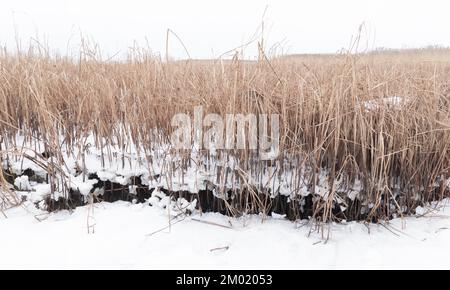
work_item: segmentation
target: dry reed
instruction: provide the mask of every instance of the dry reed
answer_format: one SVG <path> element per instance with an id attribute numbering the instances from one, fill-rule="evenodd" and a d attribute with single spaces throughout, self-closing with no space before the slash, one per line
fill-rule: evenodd
<path id="1" fill-rule="evenodd" d="M 263 58 L 256 62 L 240 60 L 237 56 L 233 60 L 165 61 L 142 50 L 134 50 L 125 61 L 101 61 L 95 53 L 85 49 L 77 60 L 49 55 L 40 49 L 31 48 L 26 52 L 11 54 L 4 51 L 0 54 L 0 133 L 7 150 L 17 145 L 14 140 L 18 133 L 46 144 L 43 152 L 51 152 L 52 156 L 48 166 L 52 168 L 50 176 L 64 170 L 63 150 L 85 152 L 84 141 L 90 132 L 96 137 L 96 148 L 102 148 L 102 158 L 107 158 L 107 144 L 136 144 L 142 156 L 165 143 L 172 130 L 170 123 L 172 115 L 183 112 L 192 114 L 194 106 L 202 105 L 206 113 L 216 113 L 222 116 L 228 113 L 280 113 L 280 145 L 282 154 L 274 162 L 276 170 L 272 177 L 282 179 L 286 172 L 290 172 L 292 188 L 290 206 L 294 211 L 304 205 L 305 199 L 298 191 L 305 186 L 312 196 L 309 216 L 322 221 L 345 219 L 379 220 L 410 213 L 417 205 L 448 196 L 450 128 L 450 49 L 432 49 L 354 54 L 284 56 Z M 256 176 L 268 169 L 267 162 L 256 159 L 250 150 L 237 150 L 227 153 L 237 157 L 240 169 L 236 174 L 242 186 L 228 212 L 263 212 L 273 205 L 273 200 L 263 198 L 264 186 L 256 188 L 247 183 L 246 173 Z M 402 97 L 402 106 L 385 103 L 383 98 Z M 351 201 L 346 197 L 359 181 L 358 198 Z M 336 200 L 342 200 L 346 211 L 338 211 Z M 326 193 L 317 194 L 321 183 L 326 183 Z M 153 128 L 158 128 L 159 135 L 155 136 Z M 319 172 L 326 172 L 325 179 Z M 376 104 L 368 109 L 367 104 Z"/>

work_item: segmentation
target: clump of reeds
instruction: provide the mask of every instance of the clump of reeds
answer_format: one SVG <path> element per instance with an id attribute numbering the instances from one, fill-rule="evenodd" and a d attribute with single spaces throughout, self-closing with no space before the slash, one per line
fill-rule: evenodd
<path id="1" fill-rule="evenodd" d="M 140 50 L 134 50 L 126 61 L 104 61 L 83 50 L 78 59 L 50 56 L 38 49 L 12 54 L 3 51 L 0 56 L 0 133 L 6 146 L 15 147 L 15 136 L 19 133 L 29 139 L 42 141 L 45 147 L 34 150 L 52 153 L 48 166 L 49 182 L 53 184 L 64 167 L 63 150 L 79 153 L 80 167 L 87 150 L 85 140 L 91 132 L 95 137 L 95 146 L 102 149 L 102 158 L 108 158 L 108 146 L 115 144 L 123 148 L 124 157 L 129 144 L 135 144 L 146 163 L 152 163 L 147 153 L 167 142 L 172 129 L 170 122 L 173 115 L 184 112 L 190 114 L 199 104 L 208 112 L 224 116 L 228 113 L 280 113 L 280 144 L 282 153 L 269 167 L 277 169 L 272 178 L 282 179 L 288 172 L 292 186 L 290 206 L 303 202 L 305 197 L 300 195 L 300 188 L 307 188 L 312 195 L 310 216 L 323 221 L 339 219 L 359 219 L 376 220 L 409 213 L 419 204 L 448 196 L 447 180 L 450 176 L 450 50 L 433 49 L 394 53 L 340 54 L 334 55 L 265 57 L 256 62 L 241 60 L 236 56 L 233 60 L 167 61 Z M 230 206 L 230 212 L 264 211 L 270 202 L 261 197 L 265 187 L 255 188 L 247 183 L 247 176 L 259 176 L 269 168 L 268 162 L 256 159 L 250 150 L 236 150 L 219 154 L 235 156 L 239 167 L 235 172 L 241 193 L 231 190 L 237 197 Z M 400 97 L 402 105 L 390 104 L 382 99 Z M 357 199 L 347 199 L 348 193 L 354 189 L 358 191 Z M 342 200 L 346 210 L 337 210 L 336 200 Z M 325 183 L 326 193 L 317 194 L 321 183 Z M 189 154 L 185 154 L 185 167 L 189 162 Z M 264 193 L 274 196 L 277 192 Z"/>

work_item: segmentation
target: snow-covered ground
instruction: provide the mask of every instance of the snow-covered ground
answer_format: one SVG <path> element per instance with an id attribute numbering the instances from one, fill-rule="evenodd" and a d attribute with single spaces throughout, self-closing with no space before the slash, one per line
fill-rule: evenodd
<path id="1" fill-rule="evenodd" d="M 135 204 L 124 202 L 102 203 L 81 207 L 72 212 L 62 211 L 50 214 L 37 210 L 33 204 L 26 202 L 22 206 L 5 211 L 7 218 L 0 214 L 0 268 L 148 268 L 152 269 L 181 268 L 235 268 L 239 269 L 324 268 L 450 268 L 450 199 L 428 208 L 418 208 L 418 216 L 393 220 L 383 225 L 367 225 L 355 222 L 320 226 L 318 231 L 309 223 L 294 223 L 275 216 L 264 219 L 260 216 L 250 216 L 234 219 L 218 214 L 197 214 L 187 217 L 171 218 L 171 228 L 167 228 L 169 220 L 165 210 L 157 206 L 152 207 L 147 204 Z"/>

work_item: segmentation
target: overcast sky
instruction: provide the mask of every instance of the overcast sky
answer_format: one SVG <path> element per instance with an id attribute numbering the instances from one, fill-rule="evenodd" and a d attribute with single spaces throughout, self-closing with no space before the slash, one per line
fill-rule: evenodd
<path id="1" fill-rule="evenodd" d="M 157 1 L 129 0 L 2 0 L 0 12 L 0 45 L 15 48 L 15 35 L 19 36 L 24 46 L 34 37 L 46 42 L 48 46 L 62 54 L 73 53 L 79 46 L 80 34 L 97 42 L 106 56 L 125 52 L 135 41 L 141 46 L 150 46 L 154 52 L 164 55 L 167 29 L 171 29 L 180 37 L 193 58 L 208 58 L 215 57 L 252 39 L 261 22 L 266 6 L 267 10 L 264 17 L 265 35 L 269 46 L 278 42 L 287 53 L 310 53 L 335 52 L 343 48 L 348 48 L 352 36 L 356 34 L 360 25 L 364 22 L 366 28 L 364 45 L 369 42 L 369 48 L 380 47 L 400 48 L 405 47 L 419 47 L 429 45 L 441 45 L 450 46 L 450 5 L 448 0 L 311 0 L 307 1 L 267 0 L 163 0 Z M 188 56 L 175 37 L 171 36 L 169 43 L 171 57 L 183 58 Z M 245 51 L 246 57 L 253 57 L 257 52 L 255 42 Z"/>

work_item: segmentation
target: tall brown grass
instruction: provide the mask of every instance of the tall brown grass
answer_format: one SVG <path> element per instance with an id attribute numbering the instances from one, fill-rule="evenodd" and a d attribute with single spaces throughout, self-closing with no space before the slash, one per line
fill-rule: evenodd
<path id="1" fill-rule="evenodd" d="M 419 204 L 448 196 L 447 180 L 450 176 L 450 49 L 430 49 L 407 51 L 394 51 L 354 54 L 281 56 L 261 59 L 255 62 L 241 60 L 237 57 L 231 60 L 203 60 L 165 61 L 143 50 L 134 50 L 125 61 L 103 61 L 84 49 L 77 60 L 49 55 L 44 51 L 31 48 L 28 52 L 8 53 L 4 50 L 0 56 L 0 138 L 11 148 L 16 145 L 13 140 L 17 132 L 44 141 L 48 151 L 55 153 L 54 164 L 62 162 L 62 148 L 82 148 L 82 140 L 90 131 L 95 135 L 98 149 L 110 143 L 126 144 L 131 142 L 149 150 L 165 142 L 171 131 L 170 120 L 174 114 L 182 112 L 192 114 L 194 106 L 202 105 L 207 113 L 280 113 L 281 154 L 277 161 L 280 176 L 287 170 L 294 172 L 294 176 L 308 176 L 304 181 L 313 194 L 320 180 L 319 173 L 322 169 L 327 172 L 328 198 L 313 198 L 312 217 L 325 221 L 337 218 L 333 201 L 338 196 L 343 198 L 356 180 L 361 180 L 360 198 L 348 205 L 347 218 L 381 219 L 391 217 L 393 213 L 409 213 Z M 233 152 L 238 158 L 243 172 L 264 170 L 265 163 L 254 158 L 247 149 Z M 399 106 L 375 101 L 399 95 L 404 102 Z M 361 205 L 371 204 L 368 214 L 361 215 Z M 161 140 L 152 134 L 154 127 L 162 131 Z M 378 105 L 369 109 L 364 104 L 369 101 Z M 263 207 L 256 197 L 251 203 L 258 207 Z M 128 133 L 124 135 L 121 126 L 128 128 Z M 305 173 L 305 167 L 312 168 L 312 172 Z M 300 183 L 299 178 L 294 177 L 293 182 Z M 65 136 L 62 144 L 60 136 Z"/>

